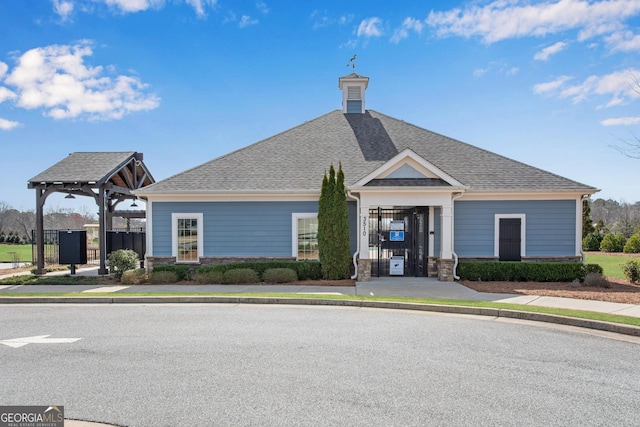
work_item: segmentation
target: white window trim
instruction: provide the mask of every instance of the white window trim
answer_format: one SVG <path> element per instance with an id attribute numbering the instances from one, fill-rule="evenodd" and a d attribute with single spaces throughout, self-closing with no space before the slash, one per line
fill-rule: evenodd
<path id="1" fill-rule="evenodd" d="M 177 225 L 178 219 L 197 219 L 197 232 L 198 258 L 203 257 L 203 213 L 172 213 L 171 235 L 172 245 L 172 256 L 176 258 L 176 262 L 183 263 L 198 263 L 199 259 L 195 261 L 178 261 L 178 246 Z"/>
<path id="2" fill-rule="evenodd" d="M 494 256 L 499 258 L 499 241 L 500 219 L 521 219 L 521 246 L 520 251 L 521 257 L 526 256 L 526 214 L 495 214 L 494 227 Z"/>
<path id="3" fill-rule="evenodd" d="M 315 218 L 317 219 L 318 213 L 292 213 L 292 257 L 295 257 L 298 261 L 298 219 Z"/>

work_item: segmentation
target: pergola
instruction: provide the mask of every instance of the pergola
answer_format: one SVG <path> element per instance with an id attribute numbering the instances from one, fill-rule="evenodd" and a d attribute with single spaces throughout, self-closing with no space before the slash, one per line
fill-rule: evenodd
<path id="1" fill-rule="evenodd" d="M 99 208 L 99 241 L 100 263 L 99 274 L 103 275 L 108 273 L 106 266 L 106 231 L 112 229 L 112 221 L 114 216 L 133 217 L 145 217 L 138 212 L 116 211 L 115 207 L 121 202 L 128 199 L 135 201 L 136 197 L 130 192 L 154 184 L 155 181 L 143 162 L 143 154 L 135 152 L 75 152 L 28 181 L 28 188 L 36 190 L 36 235 L 37 265 L 36 274 L 44 274 L 44 205 L 48 196 L 56 192 L 68 193 L 69 197 L 82 196 L 93 197 Z"/>

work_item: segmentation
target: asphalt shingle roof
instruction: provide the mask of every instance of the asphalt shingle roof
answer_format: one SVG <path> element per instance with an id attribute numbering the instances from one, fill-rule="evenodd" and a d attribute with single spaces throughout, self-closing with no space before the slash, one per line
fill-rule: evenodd
<path id="1" fill-rule="evenodd" d="M 29 180 L 34 183 L 45 182 L 61 182 L 65 183 L 82 182 L 99 182 L 109 174 L 116 170 L 128 159 L 136 153 L 134 152 L 75 152 Z"/>
<path id="2" fill-rule="evenodd" d="M 409 149 L 466 186 L 468 192 L 519 192 L 562 191 L 595 192 L 594 188 L 462 142 L 438 134 L 372 110 L 367 110 L 365 114 L 345 114 L 340 110 L 336 110 L 249 146 L 202 164 L 142 189 L 139 194 L 199 192 L 318 192 L 325 172 L 331 164 L 337 166 L 341 161 L 345 177 L 345 185 L 349 186 L 366 176 L 405 149 Z"/>

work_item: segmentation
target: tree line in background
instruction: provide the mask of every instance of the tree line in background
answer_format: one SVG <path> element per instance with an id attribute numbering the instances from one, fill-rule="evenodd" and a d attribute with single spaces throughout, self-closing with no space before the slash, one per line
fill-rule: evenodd
<path id="1" fill-rule="evenodd" d="M 35 211 L 20 211 L 11 207 L 8 203 L 0 201 L 0 243 L 25 244 L 32 244 L 32 230 L 35 230 L 36 222 Z M 89 212 L 87 208 L 83 208 L 80 212 L 76 212 L 72 209 L 68 208 L 53 207 L 46 210 L 44 214 L 44 230 L 82 230 L 85 224 L 89 224 L 98 223 L 97 214 Z M 121 218 L 114 218 L 114 228 L 124 228 L 127 222 Z M 138 227 L 144 226 L 142 222 L 133 220 L 131 226 Z"/>
<path id="2" fill-rule="evenodd" d="M 640 202 L 631 203 L 619 202 L 612 200 L 597 199 L 593 201 L 584 201 L 583 210 L 583 250 L 589 251 L 640 253 Z"/>

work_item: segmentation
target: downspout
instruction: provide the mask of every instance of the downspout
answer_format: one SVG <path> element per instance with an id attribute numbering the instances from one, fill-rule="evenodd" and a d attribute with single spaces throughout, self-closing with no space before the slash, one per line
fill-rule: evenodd
<path id="1" fill-rule="evenodd" d="M 458 256 L 455 252 L 455 248 L 454 246 L 455 240 L 454 236 L 455 224 L 455 200 L 461 197 L 464 193 L 460 192 L 454 194 L 452 198 L 452 228 L 451 232 L 452 240 L 451 245 L 452 243 L 452 254 L 454 258 L 453 277 L 455 280 L 459 280 L 460 278 L 456 273 L 459 261 Z"/>
<path id="2" fill-rule="evenodd" d="M 360 251 L 360 237 L 357 231 L 356 238 L 357 247 L 352 257 L 352 261 L 354 266 L 354 275 L 351 276 L 351 279 L 354 280 L 358 278 L 358 272 L 357 257 Z M 347 190 L 347 194 L 349 198 L 356 200 L 356 209 L 358 219 L 357 230 L 359 230 L 360 212 L 360 198 L 353 195 L 350 190 Z"/>

